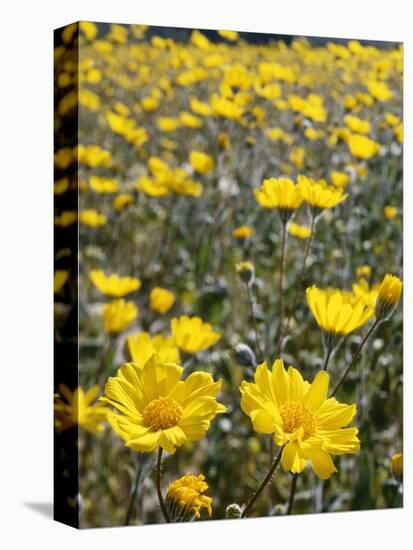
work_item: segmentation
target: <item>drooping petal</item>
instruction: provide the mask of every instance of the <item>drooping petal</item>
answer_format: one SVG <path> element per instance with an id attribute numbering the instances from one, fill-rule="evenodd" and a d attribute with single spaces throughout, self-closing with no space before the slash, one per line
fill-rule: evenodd
<path id="1" fill-rule="evenodd" d="M 313 449 L 309 456 L 311 463 L 313 469 L 319 479 L 328 479 L 331 475 L 333 473 L 337 471 L 333 461 L 328 453 L 320 449 Z"/>
<path id="2" fill-rule="evenodd" d="M 159 445 L 166 451 L 170 454 L 173 454 L 178 446 L 181 446 L 187 439 L 185 433 L 180 426 L 174 426 L 174 427 L 161 431 L 159 438 Z"/>
<path id="3" fill-rule="evenodd" d="M 300 451 L 300 446 L 295 442 L 287 443 L 282 452 L 282 457 L 281 462 L 283 467 L 285 471 L 289 471 L 296 474 L 300 473 L 304 470 L 307 460 L 301 456 Z"/>

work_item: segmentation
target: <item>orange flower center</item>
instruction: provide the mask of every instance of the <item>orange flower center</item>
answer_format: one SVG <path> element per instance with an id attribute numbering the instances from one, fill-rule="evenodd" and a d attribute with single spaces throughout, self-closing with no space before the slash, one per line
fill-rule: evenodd
<path id="1" fill-rule="evenodd" d="M 317 423 L 315 414 L 304 404 L 291 401 L 287 401 L 281 405 L 280 412 L 284 425 L 284 431 L 287 433 L 293 433 L 302 426 L 304 430 L 304 437 L 308 437 L 314 434 L 316 430 L 316 425 Z"/>
<path id="2" fill-rule="evenodd" d="M 173 399 L 168 397 L 161 397 L 152 401 L 144 408 L 143 415 L 144 424 L 156 431 L 163 430 L 176 426 L 182 417 L 183 410 L 180 404 Z"/>

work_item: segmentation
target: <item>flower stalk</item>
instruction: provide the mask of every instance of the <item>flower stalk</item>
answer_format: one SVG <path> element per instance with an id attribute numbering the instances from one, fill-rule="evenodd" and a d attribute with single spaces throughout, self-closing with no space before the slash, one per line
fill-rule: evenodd
<path id="1" fill-rule="evenodd" d="M 165 504 L 162 493 L 161 484 L 161 471 L 162 459 L 163 449 L 159 445 L 158 453 L 156 473 L 156 486 L 158 498 L 161 510 L 165 520 L 168 523 L 170 523 L 170 518 L 167 510 Z"/>
<path id="2" fill-rule="evenodd" d="M 348 366 L 344 372 L 342 376 L 332 392 L 331 397 L 334 397 L 344 382 L 348 374 L 358 359 L 365 344 L 371 335 L 380 323 L 380 319 L 376 319 L 372 326 L 366 334 L 356 350 Z"/>
<path id="3" fill-rule="evenodd" d="M 253 496 L 247 504 L 242 513 L 241 518 L 246 517 L 251 510 L 259 496 L 270 481 L 281 460 L 283 450 L 285 446 L 284 444 L 280 449 L 280 450 L 274 462 L 265 478 L 256 491 Z"/>
<path id="4" fill-rule="evenodd" d="M 281 245 L 281 252 L 279 274 L 279 322 L 278 331 L 277 356 L 280 356 L 282 352 L 283 336 L 284 309 L 284 293 L 283 282 L 285 267 L 285 260 L 286 238 L 286 221 L 282 219 L 281 224 L 282 224 Z"/>

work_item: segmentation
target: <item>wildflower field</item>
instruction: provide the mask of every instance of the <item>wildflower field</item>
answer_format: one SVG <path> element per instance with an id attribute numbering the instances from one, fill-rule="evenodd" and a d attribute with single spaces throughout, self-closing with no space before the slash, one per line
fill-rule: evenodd
<path id="1" fill-rule="evenodd" d="M 66 324 L 76 319 L 78 331 L 79 373 L 75 386 L 56 375 L 55 426 L 57 441 L 72 432 L 78 437 L 79 488 L 69 503 L 79 515 L 81 527 L 93 527 L 402 507 L 402 270 L 402 232 L 403 52 L 401 44 L 272 36 L 83 22 L 62 28 L 55 45 L 55 268 L 55 340 L 63 343 Z M 68 231 L 77 231 L 79 251 L 64 242 Z M 77 143 L 68 140 L 66 128 L 77 123 Z"/>

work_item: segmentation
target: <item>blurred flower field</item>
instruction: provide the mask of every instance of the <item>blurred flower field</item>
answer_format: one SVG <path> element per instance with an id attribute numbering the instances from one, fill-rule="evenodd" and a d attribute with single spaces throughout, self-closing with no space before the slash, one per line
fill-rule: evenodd
<path id="1" fill-rule="evenodd" d="M 73 279 L 78 276 L 79 341 L 79 387 L 55 387 L 55 426 L 57 433 L 79 429 L 79 507 L 81 527 L 89 527 L 402 507 L 402 306 L 403 49 L 401 45 L 295 38 L 285 41 L 274 35 L 259 43 L 238 32 L 174 32 L 138 25 L 79 23 L 64 28 L 55 50 L 55 123 L 59 137 L 55 151 L 55 231 L 62 235 L 79 223 L 79 274 L 71 272 L 66 259 L 75 253 L 67 246 L 55 251 L 55 338 L 67 319 Z M 77 118 L 78 145 L 65 141 L 65 127 Z M 79 40 L 77 60 L 68 46 Z"/>

